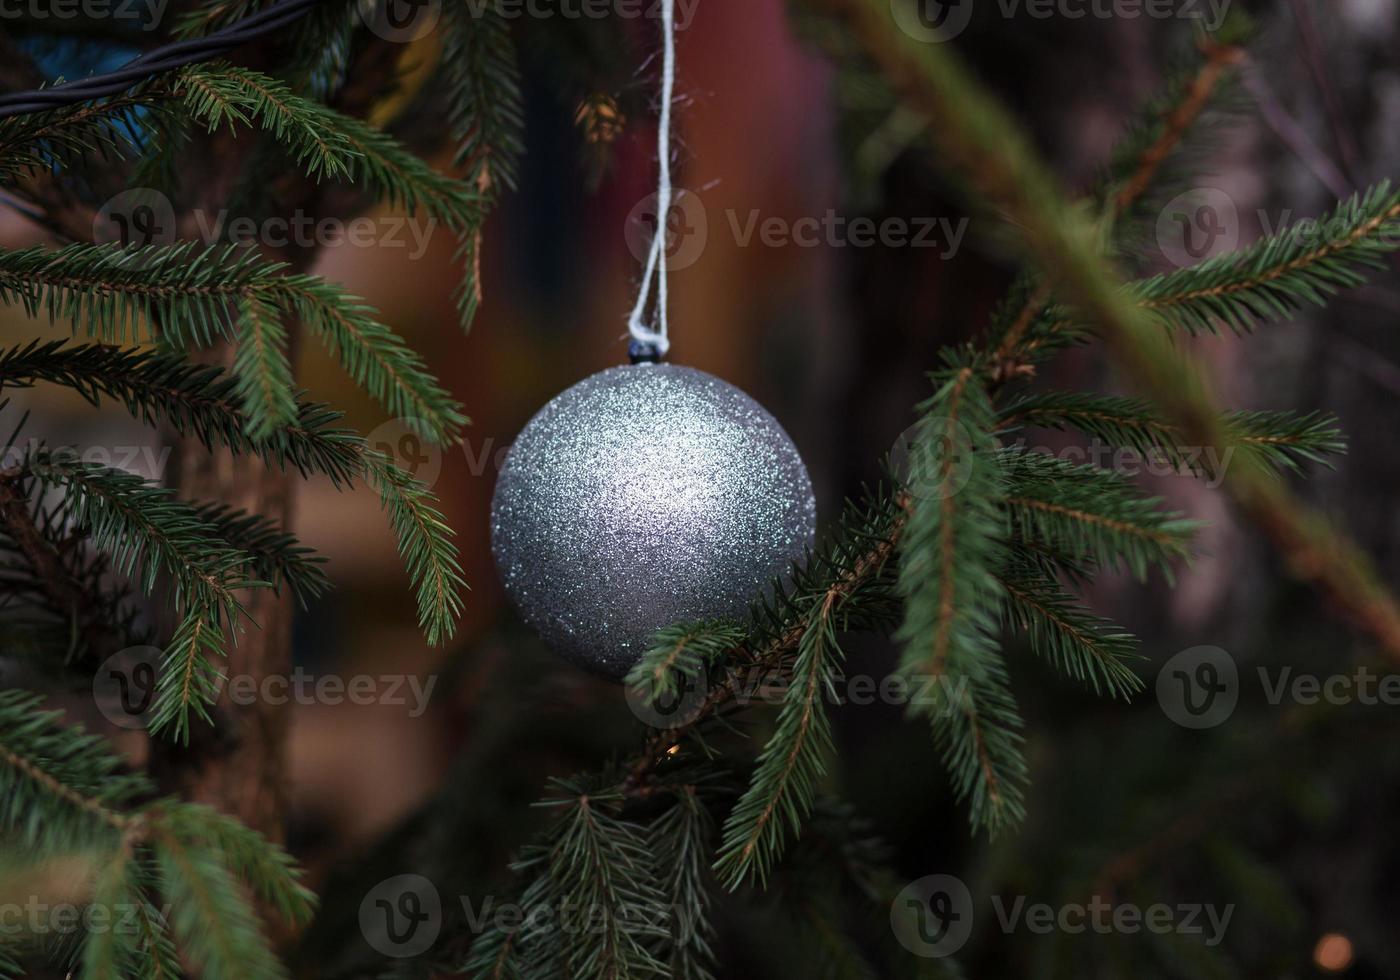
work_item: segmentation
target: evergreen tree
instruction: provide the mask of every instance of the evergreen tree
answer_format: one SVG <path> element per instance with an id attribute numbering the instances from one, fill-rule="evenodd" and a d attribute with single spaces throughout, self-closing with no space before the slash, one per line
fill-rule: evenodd
<path id="1" fill-rule="evenodd" d="M 1176 186 L 1191 131 L 1229 85 L 1246 37 L 1239 23 L 1198 39 L 1193 57 L 1125 141 L 1099 185 L 1083 202 L 1067 202 L 1003 111 L 973 82 L 949 45 L 920 45 L 895 29 L 886 0 L 813 0 L 793 16 L 865 102 L 843 120 L 855 128 L 899 104 L 937 123 L 927 128 L 969 199 L 1012 219 L 1027 267 L 978 341 L 949 350 L 934 369 L 906 458 L 892 460 L 889 482 L 848 505 L 809 560 L 745 622 L 682 623 L 662 631 L 628 678 L 629 695 L 658 724 L 579 775 L 551 780 L 539 806 L 544 828 L 509 866 L 521 916 L 474 928 L 451 909 L 433 952 L 406 961 L 346 964 L 343 973 L 523 977 L 714 977 L 726 897 L 772 895 L 842 977 L 911 967 L 891 938 L 875 949 L 847 934 L 851 915 L 885 916 L 900 886 L 861 819 L 824 792 L 848 636 L 892 632 L 910 708 L 977 833 L 1013 835 L 1029 807 L 1023 720 L 1007 669 L 1008 637 L 1018 636 L 1066 681 L 1108 698 L 1131 698 L 1143 689 L 1134 637 L 1090 611 L 1080 595 L 1104 570 L 1183 575 L 1197 524 L 1111 471 L 1023 449 L 1015 437 L 1026 426 L 1067 428 L 1219 477 L 1290 562 L 1382 647 L 1400 654 L 1400 610 L 1357 549 L 1294 499 L 1286 481 L 1345 448 L 1335 419 L 1314 413 L 1229 410 L 1216 406 L 1173 337 L 1226 329 L 1246 334 L 1361 283 L 1400 239 L 1400 193 L 1381 183 L 1317 220 L 1172 274 L 1127 279 L 1154 199 Z M 308 271 L 309 255 L 155 240 L 133 220 L 126 241 L 94 244 L 75 184 L 156 183 L 183 209 L 207 204 L 208 190 L 181 179 L 217 150 L 237 157 L 219 204 L 245 216 L 378 202 L 436 218 L 461 241 L 463 326 L 480 302 L 477 262 L 484 216 L 515 185 L 524 129 L 514 47 L 519 39 L 489 5 L 447 4 L 433 82 L 382 126 L 366 121 L 397 84 L 393 64 L 352 3 L 328 2 L 284 27 L 287 35 L 164 70 L 149 66 L 119 88 L 0 117 L 0 180 L 60 244 L 0 252 L 0 298 L 71 336 L 3 346 L 0 387 L 55 385 L 177 435 L 191 454 L 223 454 L 283 480 L 325 475 L 340 488 L 363 480 L 381 496 L 429 642 L 450 641 L 466 589 L 450 532 L 429 491 L 295 386 L 290 352 L 301 337 L 316 337 L 367 394 L 439 445 L 459 438 L 464 412 L 422 359 L 359 298 Z M 214 708 L 230 659 L 282 596 L 304 603 L 333 587 L 333 575 L 269 513 L 249 513 L 36 445 L 0 471 L 0 617 L 5 654 L 80 676 L 117 650 L 150 640 L 163 649 L 150 727 L 154 758 L 189 765 L 180 749 L 228 722 Z M 294 928 L 321 942 L 352 925 L 323 918 L 272 826 L 219 813 L 125 763 L 102 739 L 67 723 L 33 692 L 0 692 L 0 831 L 15 866 L 80 861 L 91 907 L 130 910 L 131 929 L 88 929 L 71 944 L 23 934 L 0 936 L 0 976 L 49 962 L 83 977 L 287 976 L 277 942 Z M 1141 395 L 1045 390 L 1027 381 L 1066 348 L 1103 341 Z M 265 4 L 208 0 L 181 5 L 174 36 L 195 43 L 255 17 Z M 446 108 L 453 168 L 445 175 L 394 133 L 396 121 Z M 596 928 L 565 929 L 549 913 L 570 905 L 603 913 Z M 1199 447 L 1235 452 L 1229 473 L 1213 474 Z M 929 975 L 957 975 L 950 959 L 912 962 Z"/>

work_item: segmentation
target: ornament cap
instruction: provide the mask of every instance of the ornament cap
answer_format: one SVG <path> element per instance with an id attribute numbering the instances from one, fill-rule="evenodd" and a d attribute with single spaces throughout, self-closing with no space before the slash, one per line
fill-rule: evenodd
<path id="1" fill-rule="evenodd" d="M 660 363 L 663 358 L 660 348 L 654 343 L 634 339 L 629 342 L 628 357 L 633 365 L 645 363 L 652 364 Z"/>

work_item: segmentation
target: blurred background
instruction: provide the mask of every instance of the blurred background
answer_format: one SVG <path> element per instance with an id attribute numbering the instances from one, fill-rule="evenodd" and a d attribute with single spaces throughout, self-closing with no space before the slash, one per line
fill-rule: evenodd
<path id="1" fill-rule="evenodd" d="M 317 269 L 368 299 L 424 356 L 473 418 L 464 446 L 428 450 L 363 397 L 321 350 L 303 344 L 299 380 L 433 485 L 457 534 L 470 591 L 464 627 L 446 651 L 427 648 L 376 497 L 314 481 L 299 487 L 293 531 L 327 559 L 335 590 L 296 618 L 296 663 L 309 674 L 411 674 L 434 685 L 427 707 L 302 704 L 290 706 L 291 849 L 307 864 L 328 911 L 303 944 L 303 968 L 330 976 L 374 961 L 368 945 L 343 941 L 366 891 L 389 875 L 431 867 L 442 894 L 489 894 L 509 881 L 508 859 L 540 821 L 531 807 L 547 777 L 577 771 L 634 748 L 642 732 L 618 688 L 559 661 L 519 626 L 498 585 L 489 551 L 488 506 L 502 456 L 527 418 L 567 385 L 625 359 L 625 325 L 654 211 L 654 24 L 646 19 L 594 24 L 523 18 L 516 27 L 526 85 L 527 145 L 519 186 L 493 214 L 481 247 L 484 304 L 469 336 L 456 329 L 452 237 L 436 233 L 424 251 L 346 246 L 327 248 Z M 1312 593 L 1292 583 L 1262 537 L 1201 481 L 1175 474 L 1142 477 L 1178 509 L 1208 522 L 1196 560 L 1175 579 L 1105 579 L 1091 597 L 1097 611 L 1142 637 L 1147 691 L 1132 704 L 1097 699 L 1015 648 L 1007 656 L 1026 722 L 1033 786 L 1025 828 L 992 843 L 971 837 L 923 728 L 905 725 L 897 706 L 846 705 L 835 712 L 840 754 L 830 782 L 888 845 L 900 875 L 956 874 L 971 887 L 979 921 L 960 959 L 968 976 L 1400 977 L 1395 911 L 1400 854 L 1390 823 L 1400 811 L 1400 708 L 1394 705 L 1270 703 L 1256 668 L 1323 677 L 1392 670 Z M 811 469 L 824 521 L 880 473 L 881 459 L 912 420 L 941 347 L 981 331 L 1016 271 L 996 221 L 963 211 L 916 119 L 869 119 L 864 100 L 793 27 L 802 20 L 775 0 L 698 0 L 681 23 L 677 179 L 686 196 L 672 254 L 672 360 L 714 373 L 753 394 L 788 429 Z M 1200 147 L 1195 185 L 1225 193 L 1240 245 L 1395 173 L 1400 159 L 1400 4 L 1395 0 L 1235 1 L 1258 25 L 1242 83 Z M 1229 407 L 1319 409 L 1337 414 L 1351 446 L 1332 471 L 1311 465 L 1299 492 L 1345 525 L 1396 583 L 1399 537 L 1400 297 L 1394 264 L 1330 307 L 1246 336 L 1193 339 Z M 1038 17 L 1032 3 L 970 0 L 971 19 L 954 44 L 1024 123 L 1067 187 L 1088 190 L 1131 118 L 1194 39 L 1191 17 Z M 1003 933 L 986 900 L 996 894 L 1061 905 L 1100 893 L 1135 902 L 1235 906 L 1218 946 L 1195 936 Z M 720 913 L 727 977 L 813 976 L 821 948 L 759 899 L 740 896 Z M 1160 666 L 1183 649 L 1218 646 L 1239 670 L 1239 705 L 1215 727 L 1190 731 L 1171 720 L 1152 688 Z M 139 428 L 42 388 L 14 399 L 38 417 L 26 434 L 76 446 L 147 447 L 129 466 L 160 477 L 162 447 Z M 760 226 L 829 216 L 929 228 L 925 245 L 762 240 Z M 1130 393 L 1093 346 L 1057 359 L 1035 384 Z M 881 677 L 895 662 L 888 641 L 852 638 L 849 671 Z M 8 211 L 0 222 L 6 248 L 45 239 Z M 1174 267 L 1160 239 L 1129 263 L 1146 273 Z M 54 335 L 5 308 L 7 334 Z M 1036 443 L 1059 450 L 1069 436 L 1033 432 Z M 139 759 L 144 739 L 127 732 L 121 744 Z M 431 36 L 405 55 L 432 60 Z M 71 710 L 103 723 L 75 694 Z"/>

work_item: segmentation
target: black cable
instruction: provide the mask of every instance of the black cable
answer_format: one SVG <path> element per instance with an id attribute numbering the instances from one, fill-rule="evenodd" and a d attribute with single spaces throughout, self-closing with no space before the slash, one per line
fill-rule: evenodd
<path id="1" fill-rule="evenodd" d="M 174 42 L 144 53 L 121 67 L 110 72 L 50 87 L 0 96 L 0 118 L 22 115 L 118 94 L 155 75 L 214 57 L 249 42 L 269 35 L 297 21 L 315 5 L 319 0 L 278 0 L 280 1 L 206 36 Z"/>

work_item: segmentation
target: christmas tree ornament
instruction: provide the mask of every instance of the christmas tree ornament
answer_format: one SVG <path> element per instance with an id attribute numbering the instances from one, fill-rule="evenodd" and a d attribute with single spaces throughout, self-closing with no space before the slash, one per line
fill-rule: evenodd
<path id="1" fill-rule="evenodd" d="M 510 450 L 501 471 L 492 505 L 492 551 L 506 589 L 525 620 L 568 660 L 591 671 L 619 680 L 637 662 L 655 631 L 672 624 L 714 618 L 738 618 L 811 547 L 815 531 L 815 503 L 809 475 L 791 439 L 771 415 L 740 389 L 699 370 L 661 363 L 668 350 L 666 259 L 666 218 L 671 208 L 670 125 L 675 73 L 673 0 L 662 0 L 663 58 L 658 147 L 657 223 L 637 299 L 628 321 L 632 365 L 610 368 L 585 379 L 552 400 L 530 420 Z M 645 323 L 654 280 L 656 329 Z"/>
<path id="2" fill-rule="evenodd" d="M 595 672 L 619 679 L 637 661 L 654 631 L 674 623 L 745 615 L 748 604 L 809 549 L 814 536 L 815 508 L 811 482 L 795 446 L 772 416 L 742 391 L 707 373 L 681 366 L 647 363 L 610 368 L 587 378 L 553 399 L 527 424 L 507 456 L 492 504 L 492 547 L 503 581 L 524 619 L 567 659 Z"/>

